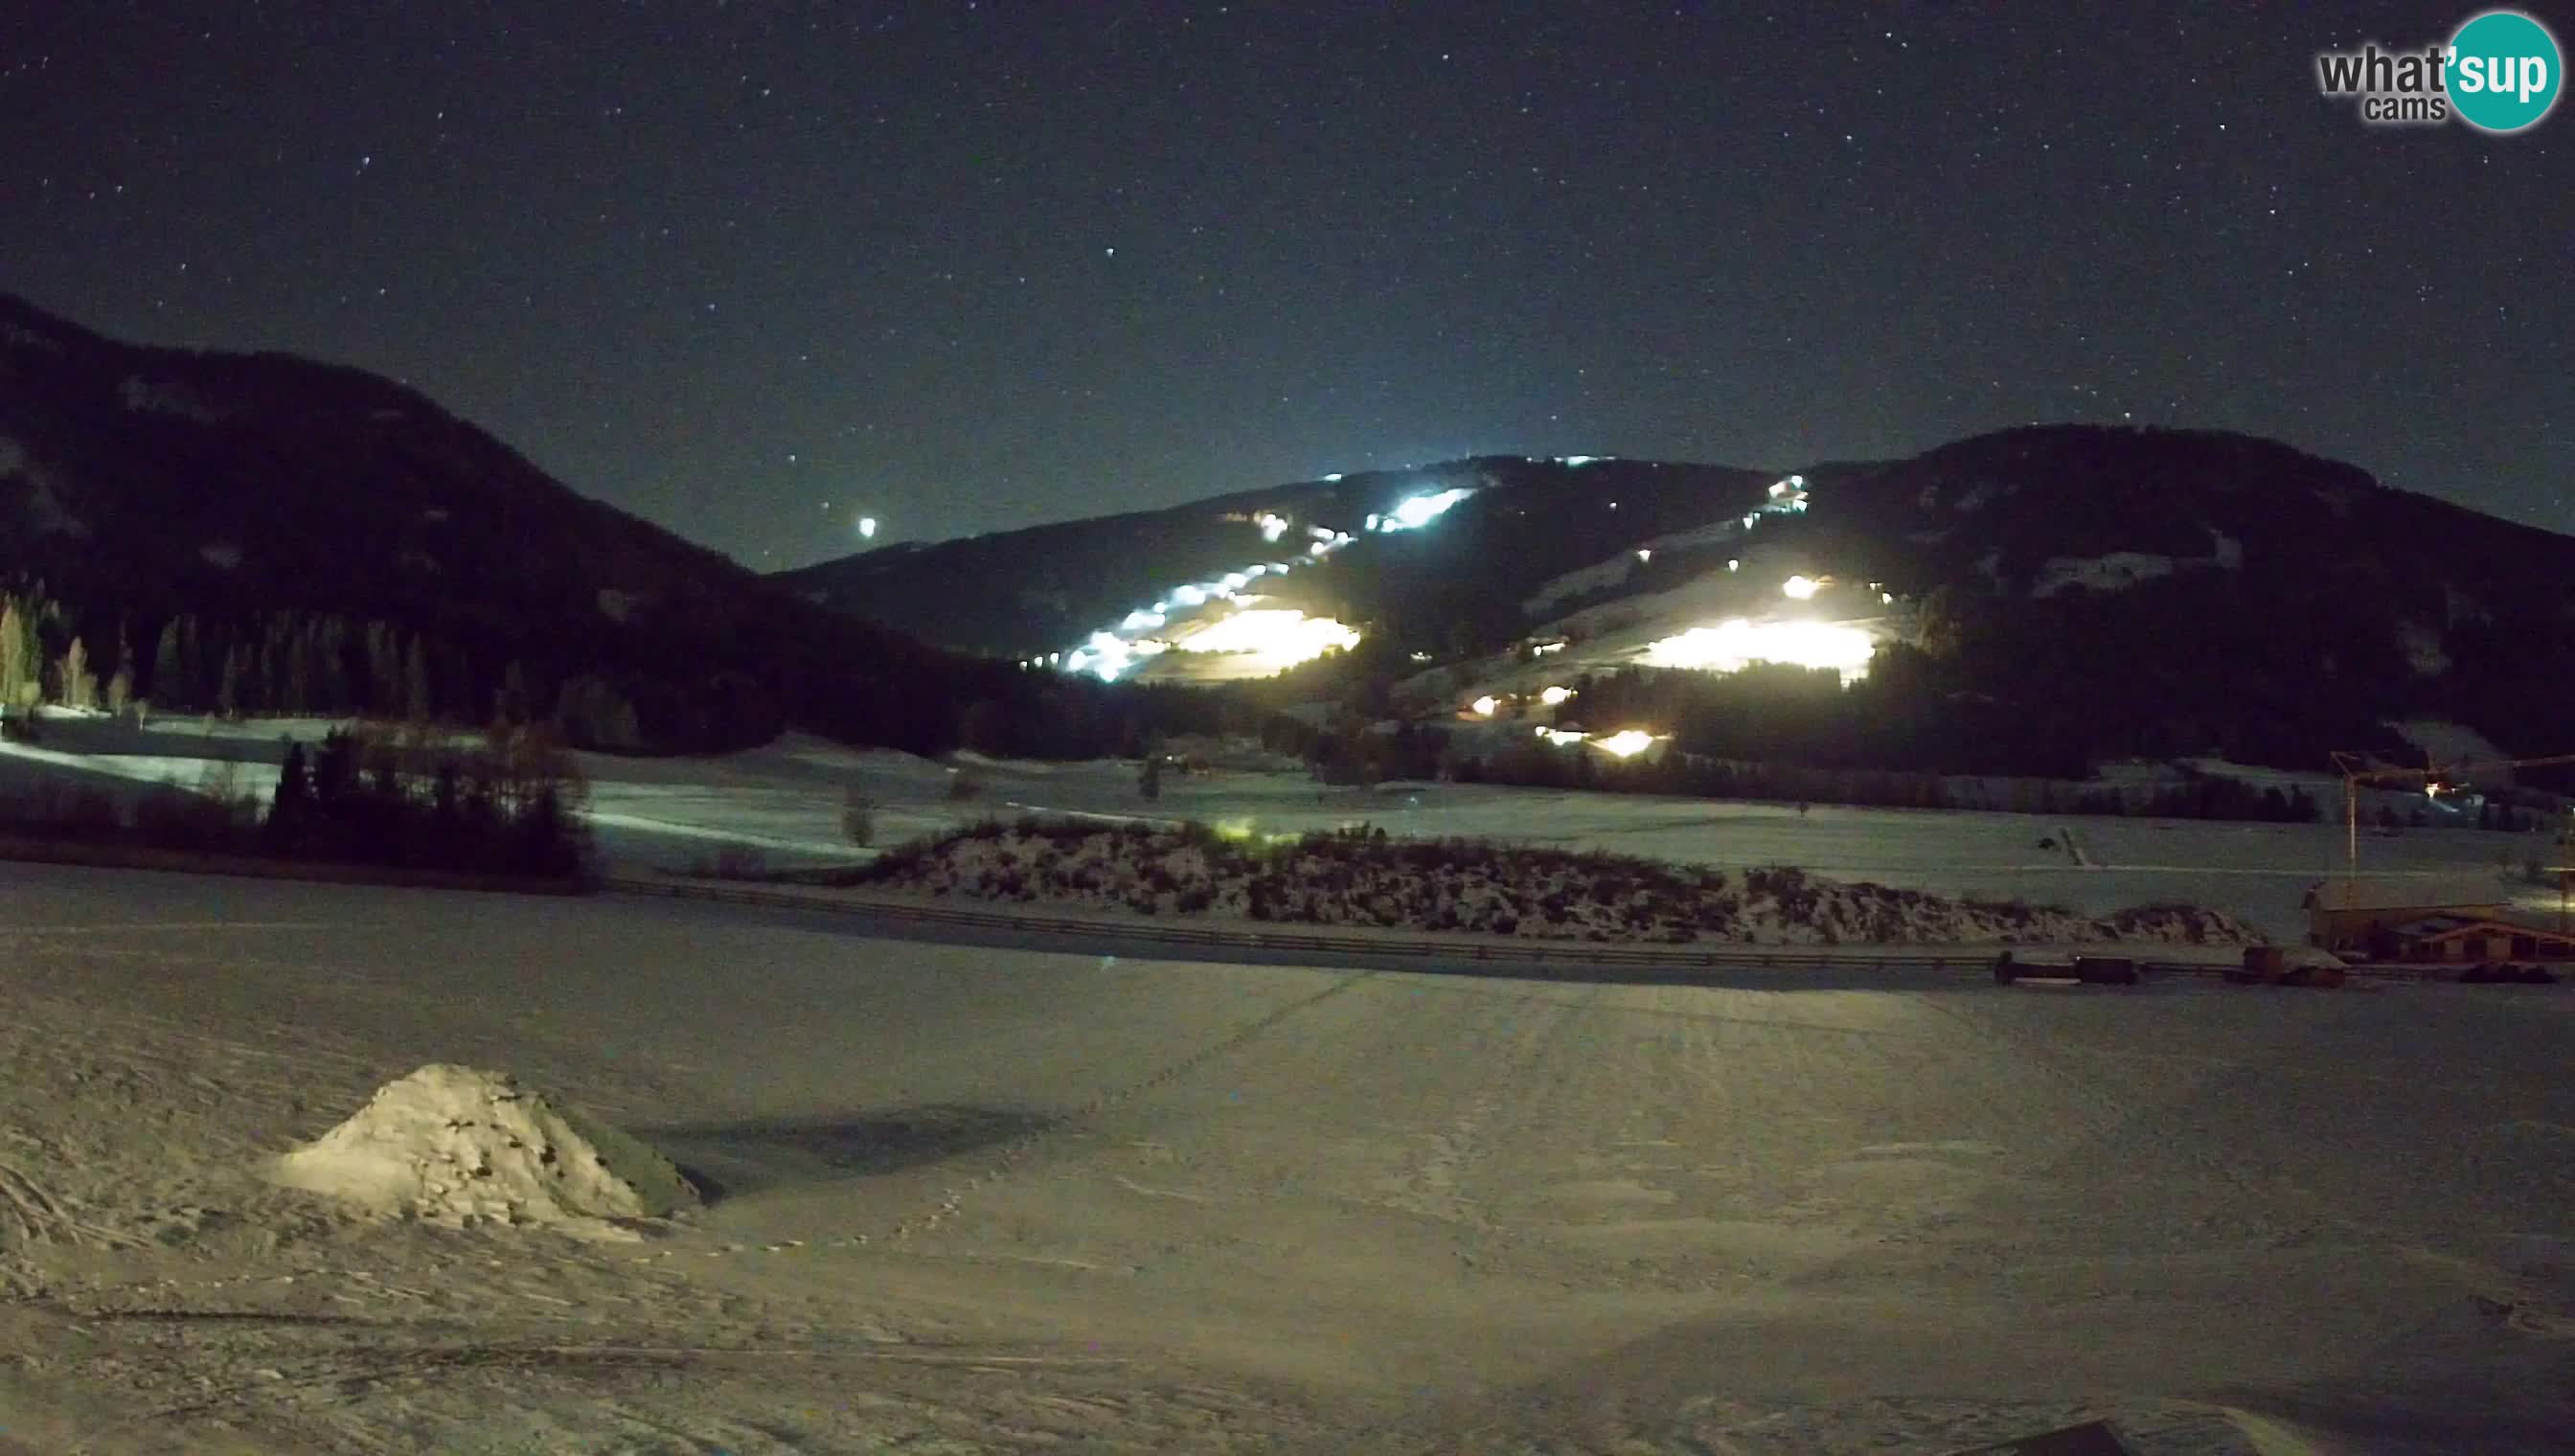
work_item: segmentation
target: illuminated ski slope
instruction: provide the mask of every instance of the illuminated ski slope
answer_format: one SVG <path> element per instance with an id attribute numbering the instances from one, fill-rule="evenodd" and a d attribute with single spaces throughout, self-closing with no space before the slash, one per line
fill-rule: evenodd
<path id="1" fill-rule="evenodd" d="M 1270 600 L 1250 590 L 1257 581 L 1320 563 L 1355 540 L 1355 534 L 1315 523 L 1303 527 L 1307 550 L 1289 560 L 1253 563 L 1202 582 L 1178 586 L 1150 606 L 1131 611 L 1115 626 L 1094 631 L 1080 647 L 1027 663 L 1115 681 L 1152 659 L 1170 653 L 1221 655 L 1235 659 L 1236 676 L 1269 676 L 1332 650 L 1355 647 L 1361 634 L 1330 618 L 1310 616 L 1296 609 L 1262 606 Z M 1476 488 L 1457 487 L 1404 499 L 1389 513 L 1367 515 L 1362 530 L 1376 535 L 1423 528 L 1474 493 Z M 1279 543 L 1298 525 L 1285 514 L 1264 511 L 1252 518 L 1266 543 Z"/>
<path id="2" fill-rule="evenodd" d="M 1427 528 L 1477 488 L 1454 487 L 1407 497 L 1388 512 L 1366 516 L 1357 533 L 1265 510 L 1249 517 L 1267 546 L 1301 537 L 1305 550 L 1290 558 L 1254 562 L 1206 580 L 1175 587 L 1157 600 L 1090 634 L 1080 646 L 1027 663 L 1116 682 L 1169 653 L 1212 658 L 1193 677 L 1266 677 L 1362 640 L 1357 628 L 1275 604 L 1258 592 L 1261 581 L 1321 563 L 1363 534 L 1382 534 Z M 1729 617 L 1649 644 L 1641 659 L 1653 666 L 1731 672 L 1761 661 L 1833 669 L 1850 679 L 1864 673 L 1875 639 L 1861 628 L 1812 620 L 1765 621 Z M 1805 477 L 1792 474 L 1769 485 L 1765 500 L 1744 515 L 1674 536 L 1648 541 L 1612 560 L 1551 581 L 1526 605 L 1534 615 L 1558 601 L 1616 585 L 1663 546 L 1697 546 L 1748 535 L 1767 516 L 1801 514 L 1809 508 Z M 1780 589 L 1791 601 L 1809 605 L 1836 586 L 1831 576 L 1787 578 Z M 1576 468 L 1606 457 L 1561 457 L 1562 464 Z"/>

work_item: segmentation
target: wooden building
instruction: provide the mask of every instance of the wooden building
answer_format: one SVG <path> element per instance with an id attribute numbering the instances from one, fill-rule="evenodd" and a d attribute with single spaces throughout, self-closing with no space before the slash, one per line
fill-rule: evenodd
<path id="1" fill-rule="evenodd" d="M 2575 959 L 2575 935 L 2490 918 L 2436 915 L 2372 930 L 2367 950 L 2373 960 L 2415 963 L 2551 960 Z"/>
<path id="2" fill-rule="evenodd" d="M 2337 876 L 2313 884 L 2302 901 L 2308 917 L 2308 943 L 2336 952 L 2369 950 L 2375 932 L 2435 918 L 2484 922 L 2503 921 L 2510 898 L 2500 883 L 2491 878 L 2447 879 L 2429 876 Z"/>

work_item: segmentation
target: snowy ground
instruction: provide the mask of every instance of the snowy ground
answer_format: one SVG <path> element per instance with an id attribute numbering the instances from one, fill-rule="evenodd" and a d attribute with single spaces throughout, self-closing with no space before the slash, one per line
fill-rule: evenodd
<path id="1" fill-rule="evenodd" d="M 2147 901 L 2184 901 L 2227 911 L 2280 940 L 2304 935 L 2299 899 L 2308 886 L 2345 863 L 2341 824 L 2290 825 L 1856 808 L 1647 797 L 1459 784 L 1389 784 L 1376 789 L 1321 789 L 1302 773 L 1167 774 L 1159 800 L 1139 796 L 1133 764 L 967 762 L 962 771 L 982 786 L 971 799 L 947 796 L 958 767 L 890 751 L 854 749 L 794 733 L 758 750 L 722 756 L 642 759 L 578 754 L 592 781 L 592 824 L 604 852 L 620 868 L 683 867 L 731 843 L 756 846 L 776 867 L 851 859 L 840 825 L 843 789 L 855 781 L 878 803 L 876 843 L 890 844 L 994 814 L 1046 811 L 1230 822 L 1280 834 L 1368 820 L 1393 834 L 1486 836 L 1734 867 L 1790 863 L 1824 875 L 1940 894 L 2063 904 L 2089 917 Z M 210 759 L 232 754 L 245 792 L 268 793 L 283 731 L 316 739 L 327 724 L 166 720 L 137 732 L 114 724 L 53 723 L 41 746 L 0 743 L 0 791 L 37 773 L 132 788 L 170 775 L 193 787 Z M 2392 838 L 2363 832 L 2360 866 L 2371 874 L 2493 872 L 2552 849 L 2545 835 L 2411 828 Z M 2533 912 L 2556 913 L 2556 890 L 2526 890 Z M 2332 809 L 2339 801 L 2321 778 L 2307 784 Z"/>
<path id="2" fill-rule="evenodd" d="M 2575 999 L 2568 988 L 2068 991 L 1913 976 L 1874 990 L 1609 986 L 1141 961 L 867 940 L 798 918 L 621 899 L 544 900 L 0 865 L 0 1062 L 11 1069 L 0 1144 L 0 1423 L 28 1451 L 828 1452 L 1041 1450 L 1931 1453 L 2098 1414 L 2120 1418 L 2147 1455 L 2560 1451 L 2575 1414 L 2575 1087 L 2562 1076 Z M 495 1067 L 640 1137 L 722 1188 L 705 1212 L 641 1245 L 374 1222 L 252 1171 L 351 1114 L 379 1085 L 434 1060 Z"/>

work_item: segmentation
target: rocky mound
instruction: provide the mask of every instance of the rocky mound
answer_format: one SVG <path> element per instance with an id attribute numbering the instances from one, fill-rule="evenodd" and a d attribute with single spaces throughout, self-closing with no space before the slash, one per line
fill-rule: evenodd
<path id="1" fill-rule="evenodd" d="M 886 853 L 865 874 L 871 883 L 928 894 L 1117 908 L 1144 914 L 1199 914 L 1265 921 L 1595 940 L 1767 944 L 1908 943 L 2261 943 L 2263 936 L 2223 912 L 2187 905 L 2142 905 L 2095 919 L 2056 907 L 1947 899 L 1917 891 L 1825 879 L 1788 866 L 1726 871 L 1626 857 L 1460 839 L 1409 840 L 1358 830 L 1267 843 L 1221 835 L 1201 825 L 1117 826 L 1025 820 L 1012 824 L 989 823 Z"/>
<path id="2" fill-rule="evenodd" d="M 626 1233 L 616 1221 L 667 1217 L 698 1204 L 698 1194 L 674 1165 L 630 1137 L 553 1103 L 503 1073 L 432 1063 L 381 1088 L 364 1108 L 314 1142 L 281 1157 L 270 1172 L 278 1183 L 353 1201 L 376 1211 L 454 1226 L 545 1226 L 586 1235 Z"/>

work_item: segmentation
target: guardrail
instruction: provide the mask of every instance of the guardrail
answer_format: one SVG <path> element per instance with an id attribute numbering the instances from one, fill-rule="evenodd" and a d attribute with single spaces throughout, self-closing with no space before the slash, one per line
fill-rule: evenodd
<path id="1" fill-rule="evenodd" d="M 969 909 L 888 899 L 835 897 L 614 875 L 603 886 L 612 890 L 775 908 L 843 913 L 883 920 L 1069 937 L 1108 938 L 1182 946 L 1207 946 L 1424 960 L 1466 960 L 1503 964 L 1684 968 L 1843 968 L 1859 966 L 1897 970 L 1985 970 L 2002 946 L 1951 948 L 1889 945 L 1777 946 L 1730 944 L 1633 945 L 1573 939 L 1432 940 L 1171 924 L 1140 919 L 1135 923 Z M 2219 965 L 2139 961 L 2140 969 L 2170 973 L 2218 974 Z M 2034 963 L 2025 972 L 2043 974 Z"/>

